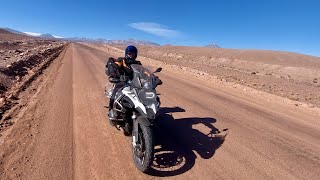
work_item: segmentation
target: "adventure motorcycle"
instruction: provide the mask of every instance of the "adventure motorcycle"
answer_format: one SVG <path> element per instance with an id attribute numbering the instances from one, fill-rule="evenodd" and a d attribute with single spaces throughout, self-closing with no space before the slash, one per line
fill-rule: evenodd
<path id="1" fill-rule="evenodd" d="M 124 135 L 128 136 L 132 136 L 132 150 L 133 160 L 136 166 L 141 172 L 149 172 L 154 156 L 154 134 L 153 127 L 160 105 L 160 100 L 157 94 L 156 89 L 157 86 L 162 84 L 162 82 L 154 73 L 160 72 L 163 68 L 159 68 L 153 73 L 142 65 L 134 64 L 131 67 L 133 71 L 133 79 L 127 81 L 126 85 L 117 92 L 114 99 L 113 109 L 117 114 L 116 118 L 108 121 L 114 124 L 117 129 L 123 131 Z M 106 94 L 110 99 L 112 94 L 114 86 L 114 84 Z M 121 79 L 127 79 L 122 77 Z"/>

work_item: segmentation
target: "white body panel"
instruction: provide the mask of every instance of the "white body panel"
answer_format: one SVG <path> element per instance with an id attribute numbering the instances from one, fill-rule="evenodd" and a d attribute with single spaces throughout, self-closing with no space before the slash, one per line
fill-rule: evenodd
<path id="1" fill-rule="evenodd" d="M 123 87 L 122 93 L 128 97 L 133 102 L 135 106 L 135 108 L 140 107 L 141 110 L 146 114 L 147 114 L 145 106 L 140 102 L 136 94 L 130 90 L 130 87 L 125 87 L 124 89 Z"/>

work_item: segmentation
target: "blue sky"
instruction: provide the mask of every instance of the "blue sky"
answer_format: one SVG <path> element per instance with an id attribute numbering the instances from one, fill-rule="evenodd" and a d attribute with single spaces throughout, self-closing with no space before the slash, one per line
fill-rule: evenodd
<path id="1" fill-rule="evenodd" d="M 205 1 L 199 0 L 195 1 L 187 0 L 140 0 L 118 0 L 106 1 L 92 0 L 88 1 L 74 0 L 69 1 L 55 0 L 32 0 L 28 1 L 22 0 L 2 0 L 0 6 L 0 27 L 7 27 L 26 32 L 47 33 L 64 37 L 81 37 L 115 39 L 125 39 L 132 38 L 151 41 L 164 44 L 199 46 L 214 42 L 225 48 L 246 49 L 264 49 L 288 51 L 320 56 L 320 0 L 267 0 L 263 1 L 255 0 L 210 0 Z"/>

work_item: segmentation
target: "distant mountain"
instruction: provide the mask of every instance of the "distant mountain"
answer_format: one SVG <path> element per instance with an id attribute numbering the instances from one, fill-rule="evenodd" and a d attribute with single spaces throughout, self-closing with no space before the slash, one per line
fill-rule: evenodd
<path id="1" fill-rule="evenodd" d="M 19 31 L 9 28 L 1 28 L 12 33 L 22 35 L 32 36 L 37 37 L 48 38 L 52 39 L 57 38 L 61 38 L 63 37 L 57 36 L 55 36 L 47 33 L 43 34 L 31 32 L 23 32 Z"/>
<path id="2" fill-rule="evenodd" d="M 72 41 L 77 42 L 86 42 L 97 43 L 112 44 L 131 45 L 139 45 L 144 46 L 142 45 L 149 46 L 161 46 L 158 44 L 153 42 L 141 40 L 131 39 L 133 38 L 126 40 L 112 40 L 100 38 L 96 39 L 92 39 L 80 37 L 64 38 L 47 33 L 43 34 L 32 32 L 21 32 L 13 29 L 7 28 L 2 28 L 5 29 L 5 30 L 15 34 L 19 34 L 23 35 L 34 36 L 43 38 L 52 39 L 58 38 L 62 40 Z"/>
<path id="3" fill-rule="evenodd" d="M 100 38 L 96 39 L 82 38 L 76 37 L 72 37 L 74 38 L 65 38 L 65 40 L 68 40 L 78 42 L 88 42 L 95 43 L 112 44 L 130 45 L 137 45 L 144 46 L 142 45 L 149 46 L 161 46 L 158 44 L 153 42 L 141 40 L 132 39 L 124 40 L 111 40 Z"/>
<path id="4" fill-rule="evenodd" d="M 97 43 L 106 43 L 108 42 L 105 42 L 109 40 L 101 39 L 93 39 L 81 37 L 71 37 L 69 38 L 62 38 L 63 40 L 75 42 L 82 42 Z"/>
<path id="5" fill-rule="evenodd" d="M 142 45 L 147 46 L 161 46 L 158 44 L 153 42 L 141 40 L 131 39 L 127 39 L 129 40 L 108 40 L 108 43 L 111 44 L 115 44 L 130 45 L 139 45 L 144 46 Z"/>
<path id="6" fill-rule="evenodd" d="M 34 38 L 18 31 L 15 31 L 11 29 L 5 28 L 0 28 L 0 37 L 1 41 L 8 41 L 17 40 L 21 41 L 20 40 L 32 39 Z"/>
<path id="7" fill-rule="evenodd" d="M 28 35 L 24 33 L 10 28 L 1 28 L 4 29 L 12 33 L 17 34 Z"/>
<path id="8" fill-rule="evenodd" d="M 38 37 L 47 38 L 56 38 L 52 35 L 47 33 L 48 34 L 42 34 Z"/>
<path id="9" fill-rule="evenodd" d="M 204 47 L 217 48 L 222 48 L 220 46 L 214 43 L 212 43 L 207 45 Z"/>
<path id="10" fill-rule="evenodd" d="M 84 38 L 76 37 L 72 37 L 70 38 L 62 38 L 65 40 L 77 42 L 93 42 L 93 40 L 92 39 Z"/>

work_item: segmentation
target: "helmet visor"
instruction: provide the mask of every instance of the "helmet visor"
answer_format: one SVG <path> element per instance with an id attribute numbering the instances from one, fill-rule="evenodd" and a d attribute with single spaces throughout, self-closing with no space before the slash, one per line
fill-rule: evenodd
<path id="1" fill-rule="evenodd" d="M 128 52 L 127 55 L 128 58 L 132 59 L 136 59 L 137 55 L 136 54 L 132 52 Z"/>

